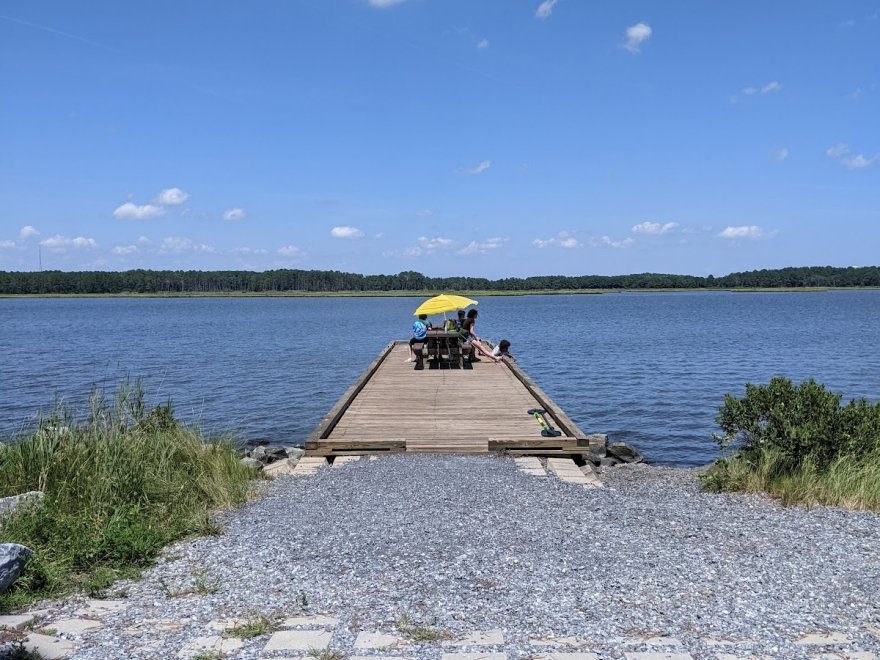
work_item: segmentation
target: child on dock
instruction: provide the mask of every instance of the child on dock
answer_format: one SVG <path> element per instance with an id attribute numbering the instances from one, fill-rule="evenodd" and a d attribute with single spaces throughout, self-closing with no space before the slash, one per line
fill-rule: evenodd
<path id="1" fill-rule="evenodd" d="M 406 362 L 413 362 L 416 358 L 413 348 L 413 343 L 422 343 L 426 341 L 427 335 L 427 331 L 432 325 L 427 319 L 427 314 L 421 314 L 416 321 L 413 322 L 412 329 L 413 335 L 409 343 L 409 348 L 410 354 Z"/>
<path id="2" fill-rule="evenodd" d="M 502 339 L 495 347 L 492 352 L 492 355 L 498 357 L 507 357 L 516 363 L 516 359 L 510 352 L 509 354 L 510 342 L 506 339 Z"/>

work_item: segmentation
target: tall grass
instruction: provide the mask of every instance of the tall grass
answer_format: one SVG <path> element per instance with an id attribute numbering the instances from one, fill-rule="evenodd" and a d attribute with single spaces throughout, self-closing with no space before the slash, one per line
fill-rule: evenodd
<path id="1" fill-rule="evenodd" d="M 247 500 L 252 472 L 241 466 L 231 441 L 206 442 L 199 433 L 174 421 L 171 403 L 146 411 L 141 383 L 124 381 L 110 403 L 97 391 L 91 396 L 87 418 L 78 422 L 68 410 L 59 410 L 40 422 L 34 434 L 0 448 L 0 497 L 38 489 L 46 493 L 43 503 L 0 522 L 0 542 L 20 542 L 35 551 L 25 572 L 7 594 L 0 595 L 0 612 L 39 598 L 82 588 L 93 592 L 109 586 L 116 577 L 134 574 L 152 561 L 163 546 L 181 537 L 216 532 L 210 516 L 213 510 L 233 507 Z"/>

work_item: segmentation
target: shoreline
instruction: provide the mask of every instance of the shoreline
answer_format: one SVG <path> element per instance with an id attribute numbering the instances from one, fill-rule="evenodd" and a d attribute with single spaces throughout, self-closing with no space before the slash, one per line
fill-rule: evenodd
<path id="1" fill-rule="evenodd" d="M 13 294 L 0 294 L 0 299 L 45 298 L 322 298 L 355 297 L 371 298 L 382 297 L 407 297 L 414 298 L 431 297 L 444 291 L 345 291 L 323 292 L 301 291 L 239 292 L 225 292 L 111 293 L 77 293 Z M 509 291 L 479 290 L 464 290 L 455 292 L 467 296 L 496 297 L 629 294 L 636 293 L 793 293 L 822 293 L 834 291 L 880 291 L 880 287 L 866 286 L 854 286 L 852 287 L 775 287 L 757 288 L 753 287 L 731 288 L 663 288 L 641 289 L 583 289 L 561 290 L 513 290 Z"/>

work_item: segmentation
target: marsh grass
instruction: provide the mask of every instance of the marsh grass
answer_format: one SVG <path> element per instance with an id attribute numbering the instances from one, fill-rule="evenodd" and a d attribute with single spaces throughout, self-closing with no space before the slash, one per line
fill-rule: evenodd
<path id="1" fill-rule="evenodd" d="M 724 434 L 714 436 L 721 449 L 733 447 L 736 452 L 715 462 L 701 477 L 704 488 L 711 491 L 765 492 L 780 499 L 783 504 L 830 505 L 856 509 L 880 511 L 880 404 L 871 404 L 864 400 L 853 400 L 844 406 L 840 405 L 841 395 L 827 391 L 823 386 L 810 379 L 796 386 L 784 377 L 774 377 L 767 386 L 746 385 L 746 397 L 738 400 L 728 394 L 716 420 Z"/>
<path id="2" fill-rule="evenodd" d="M 241 466 L 231 441 L 208 442 L 196 431 L 175 422 L 170 402 L 146 411 L 141 383 L 122 382 L 111 402 L 98 392 L 92 394 L 86 419 L 77 421 L 69 410 L 60 409 L 39 422 L 36 432 L 12 444 L 0 445 L 0 497 L 38 489 L 46 493 L 41 506 L 30 507 L 0 523 L 0 542 L 20 542 L 35 551 L 25 572 L 8 592 L 0 596 L 0 612 L 40 599 L 79 589 L 98 594 L 120 578 L 136 576 L 169 542 L 189 536 L 216 533 L 217 528 L 211 519 L 211 511 L 234 507 L 246 501 L 250 491 L 250 471 Z"/>
<path id="3" fill-rule="evenodd" d="M 857 459 L 849 455 L 836 458 L 823 469 L 816 462 L 808 458 L 799 466 L 794 468 L 778 449 L 771 447 L 763 447 L 748 454 L 740 454 L 717 461 L 702 478 L 704 489 L 715 492 L 764 492 L 778 499 L 785 505 L 828 505 L 861 510 L 880 511 L 880 451 Z"/>

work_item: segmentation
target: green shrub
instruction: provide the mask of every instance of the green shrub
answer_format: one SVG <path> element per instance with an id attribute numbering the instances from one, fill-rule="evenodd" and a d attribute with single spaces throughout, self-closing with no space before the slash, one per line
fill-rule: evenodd
<path id="1" fill-rule="evenodd" d="M 116 577 L 127 576 L 150 563 L 162 547 L 182 537 L 215 532 L 210 512 L 244 503 L 250 493 L 250 471 L 240 465 L 234 446 L 230 441 L 206 442 L 199 433 L 174 421 L 170 403 L 146 412 L 140 382 L 131 387 L 127 381 L 121 385 L 111 405 L 97 392 L 91 398 L 88 418 L 78 423 L 69 411 L 60 410 L 38 424 L 36 432 L 0 450 L 0 497 L 37 489 L 46 493 L 41 506 L 31 508 L 2 522 L 0 542 L 20 542 L 35 551 L 24 574 L 7 594 L 0 596 L 0 611 L 42 596 L 54 595 L 80 587 L 92 592 L 108 587 Z"/>
<path id="2" fill-rule="evenodd" d="M 841 395 L 830 392 L 811 379 L 796 386 L 784 377 L 775 377 L 766 385 L 746 385 L 746 396 L 740 399 L 727 395 L 716 419 L 724 434 L 714 436 L 721 449 L 733 449 L 735 453 L 717 461 L 702 477 L 704 488 L 715 491 L 767 491 L 787 502 L 838 504 L 855 508 L 879 509 L 880 502 L 880 404 L 871 404 L 861 398 L 840 407 Z"/>

